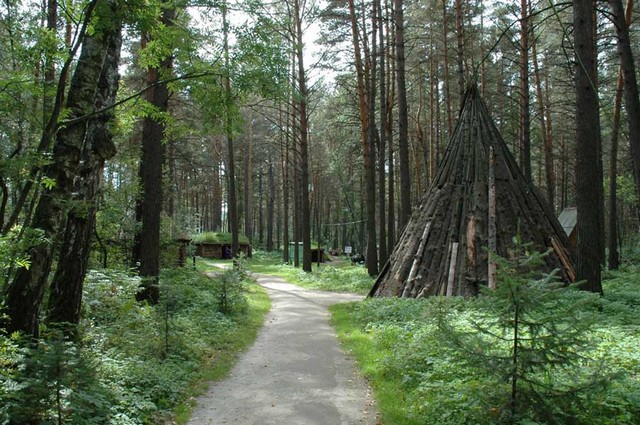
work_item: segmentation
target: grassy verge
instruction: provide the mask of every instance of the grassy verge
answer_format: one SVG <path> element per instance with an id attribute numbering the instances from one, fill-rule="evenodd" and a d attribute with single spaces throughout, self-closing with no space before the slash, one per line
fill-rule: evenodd
<path id="1" fill-rule="evenodd" d="M 366 295 L 373 285 L 373 280 L 367 273 L 365 267 L 358 265 L 351 265 L 349 261 L 339 260 L 323 263 L 318 267 L 316 263 L 312 264 L 312 273 L 305 272 L 300 268 L 296 268 L 290 265 L 282 264 L 281 254 L 257 252 L 252 258 L 247 260 L 248 266 L 252 272 L 280 276 L 289 282 L 308 289 L 312 289 L 339 292 L 348 292 Z"/>
<path id="2" fill-rule="evenodd" d="M 636 354 L 640 341 L 640 320 L 636 314 L 640 305 L 640 269 L 607 273 L 604 298 L 583 293 L 569 292 L 557 298 L 553 307 L 543 308 L 539 317 L 553 316 L 560 309 L 573 309 L 576 317 L 564 322 L 559 318 L 555 333 L 573 332 L 575 320 L 588 320 L 592 322 L 589 330 L 564 351 L 568 361 L 542 368 L 540 373 L 530 372 L 529 378 L 549 386 L 535 388 L 523 382 L 522 389 L 537 394 L 541 397 L 518 400 L 519 415 L 515 417 L 507 415 L 510 390 L 509 380 L 495 372 L 504 366 L 499 353 L 509 353 L 509 347 L 499 352 L 494 339 L 490 345 L 479 331 L 480 318 L 486 318 L 492 307 L 480 300 L 448 299 L 407 300 L 403 299 L 370 299 L 357 303 L 339 304 L 331 307 L 333 324 L 345 349 L 352 352 L 364 374 L 371 381 L 384 425 L 441 425 L 466 423 L 483 424 L 635 424 L 640 423 L 640 355 Z M 462 330 L 455 335 L 447 334 L 438 322 L 444 310 L 448 311 L 449 326 Z M 470 339 L 487 349 L 479 353 L 461 350 Z M 533 362 L 546 361 L 543 356 Z M 582 347 L 573 353 L 575 346 Z"/>

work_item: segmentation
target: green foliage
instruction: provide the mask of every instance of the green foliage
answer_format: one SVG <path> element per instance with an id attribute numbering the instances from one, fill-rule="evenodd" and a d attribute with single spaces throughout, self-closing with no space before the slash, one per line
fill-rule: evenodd
<path id="1" fill-rule="evenodd" d="M 30 247 L 41 243 L 45 240 L 43 233 L 40 229 L 24 228 L 16 226 L 5 235 L 0 235 L 0 270 L 6 280 L 7 273 L 13 269 L 23 267 L 28 269 L 30 266 L 30 259 L 27 252 Z"/>
<path id="2" fill-rule="evenodd" d="M 493 424 L 497 423 L 544 424 L 634 424 L 640 421 L 640 384 L 637 373 L 640 368 L 638 351 L 640 322 L 636 314 L 640 289 L 639 271 L 635 269 L 610 274 L 612 278 L 605 282 L 605 297 L 553 285 L 547 277 L 536 279 L 526 275 L 522 262 L 517 273 L 512 260 L 502 262 L 502 270 L 510 274 L 501 277 L 498 290 L 475 299 L 448 298 L 410 299 L 369 299 L 361 303 L 342 304 L 331 307 L 334 323 L 346 348 L 352 350 L 365 374 L 372 381 L 384 424 Z M 517 362 L 514 367 L 515 304 L 520 305 L 518 315 Z M 515 411 L 510 404 L 513 376 L 517 376 Z"/>
<path id="3" fill-rule="evenodd" d="M 155 308 L 135 301 L 135 294 L 139 287 L 139 279 L 120 272 L 90 272 L 85 283 L 83 311 L 84 320 L 79 329 L 80 339 L 72 342 L 52 330 L 45 332 L 46 337 L 36 344 L 0 334 L 0 423 L 11 421 L 15 423 L 120 424 L 150 424 L 165 421 L 174 409 L 188 410 L 188 401 L 201 380 L 220 376 L 228 371 L 238 351 L 253 339 L 269 306 L 265 293 L 243 280 L 244 309 L 234 308 L 231 314 L 222 313 L 219 302 L 219 292 L 223 282 L 186 269 L 166 270 L 161 277 L 161 301 Z M 241 279 L 240 271 L 235 271 L 236 276 Z"/>
<path id="4" fill-rule="evenodd" d="M 348 266 L 341 267 L 337 261 L 335 266 L 330 263 L 324 263 L 319 267 L 314 267 L 311 273 L 304 272 L 303 270 L 286 264 L 282 264 L 281 257 L 281 253 L 266 253 L 257 251 L 249 261 L 248 261 L 252 271 L 257 272 L 277 275 L 285 278 L 290 282 L 306 288 L 340 292 L 349 292 L 361 294 L 367 294 L 370 290 L 373 284 L 373 280 L 367 273 L 365 268 Z"/>
<path id="5" fill-rule="evenodd" d="M 489 398 L 475 400 L 476 405 L 492 406 L 490 410 L 499 423 L 512 424 L 527 420 L 537 423 L 564 423 L 569 418 L 577 416 L 589 399 L 588 394 L 604 386 L 606 377 L 597 365 L 601 363 L 594 354 L 588 337 L 595 319 L 593 308 L 599 302 L 593 295 L 581 293 L 577 296 L 565 296 L 566 289 L 551 276 L 539 276 L 536 271 L 543 260 L 544 254 L 530 251 L 516 237 L 516 247 L 510 259 L 498 258 L 498 287 L 494 290 L 485 290 L 477 302 L 478 309 L 462 323 L 458 322 L 457 311 L 443 308 L 437 316 L 437 329 L 443 345 L 449 343 L 451 357 L 459 360 L 473 377 L 481 377 L 487 388 L 495 387 Z M 582 367 L 588 363 L 593 367 Z M 568 297 L 574 302 L 568 303 Z"/>

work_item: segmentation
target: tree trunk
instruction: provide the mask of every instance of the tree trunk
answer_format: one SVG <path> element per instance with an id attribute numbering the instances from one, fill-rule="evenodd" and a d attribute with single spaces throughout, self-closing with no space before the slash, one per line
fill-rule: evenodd
<path id="1" fill-rule="evenodd" d="M 600 220 L 603 207 L 601 143 L 598 95 L 595 84 L 596 78 L 596 65 L 595 38 L 593 20 L 594 0 L 573 0 L 574 43 L 577 64 L 575 75 L 576 97 L 576 203 L 578 213 L 577 229 L 578 233 L 576 261 L 577 281 L 584 281 L 581 288 L 594 292 L 602 293 L 600 266 L 604 258 L 604 243 L 601 239 L 601 233 L 605 224 Z"/>
<path id="2" fill-rule="evenodd" d="M 305 272 L 312 272 L 311 255 L 311 240 L 309 190 L 308 138 L 307 94 L 305 68 L 304 69 L 303 53 L 302 13 L 299 0 L 295 0 L 296 36 L 297 41 L 296 50 L 298 69 L 299 110 L 300 162 L 300 181 L 301 221 L 300 219 L 303 247 L 302 267 Z"/>
<path id="3" fill-rule="evenodd" d="M 388 198 L 387 219 L 388 244 L 387 251 L 389 254 L 393 251 L 396 241 L 396 225 L 395 202 L 395 168 L 393 140 L 391 136 L 393 133 L 393 109 L 395 93 L 392 77 L 395 73 L 394 62 L 388 60 L 387 77 L 387 83 L 388 91 L 386 99 L 387 109 L 387 116 L 385 121 L 386 131 L 389 137 L 388 152 Z M 389 23 L 390 19 L 387 19 L 385 25 L 387 37 L 387 46 L 390 46 L 392 51 L 389 57 L 394 57 L 395 43 L 390 43 L 394 37 Z M 387 2 L 389 0 L 385 0 L 387 11 L 389 8 Z"/>
<path id="4" fill-rule="evenodd" d="M 163 207 L 163 168 L 165 153 L 165 126 L 161 121 L 150 117 L 145 117 L 143 121 L 142 138 L 142 156 L 140 164 L 140 175 L 142 198 L 139 206 L 142 220 L 139 250 L 139 274 L 142 279 L 141 285 L 142 289 L 136 295 L 137 300 L 145 300 L 153 304 L 157 303 L 159 298 L 160 249 L 161 215 Z M 161 61 L 159 68 L 150 68 L 148 72 L 148 85 L 152 87 L 148 92 L 148 101 L 160 112 L 164 113 L 168 112 L 169 90 L 167 84 L 160 81 L 173 71 L 173 57 L 169 55 Z M 162 12 L 161 22 L 168 27 L 174 25 L 173 21 L 176 15 L 175 9 L 169 7 Z"/>
<path id="5" fill-rule="evenodd" d="M 227 162 L 228 205 L 229 225 L 232 236 L 232 244 L 231 251 L 234 258 L 239 255 L 239 220 L 237 208 L 235 166 L 234 140 L 232 120 L 232 106 L 233 98 L 230 74 L 231 70 L 229 46 L 229 23 L 227 17 L 227 5 L 226 0 L 224 0 L 222 5 L 223 23 L 223 44 L 225 67 L 225 91 L 226 93 L 225 130 L 227 142 L 227 151 L 228 155 Z"/>
<path id="6" fill-rule="evenodd" d="M 608 227 L 609 231 L 608 248 L 608 268 L 611 270 L 619 268 L 617 206 L 617 171 L 620 119 L 620 114 L 622 101 L 624 81 L 622 70 L 619 68 L 616 92 L 614 102 L 614 108 L 612 124 L 609 177 L 609 214 Z"/>
<path id="7" fill-rule="evenodd" d="M 555 211 L 555 178 L 553 152 L 553 142 L 546 118 L 548 113 L 545 109 L 545 98 L 543 95 L 542 86 L 537 54 L 536 41 L 535 37 L 532 37 L 531 48 L 532 46 L 532 60 L 533 64 L 536 89 L 536 94 L 541 131 L 541 135 L 543 143 L 543 153 L 545 168 L 545 176 L 547 200 L 551 208 Z"/>
<path id="8" fill-rule="evenodd" d="M 380 122 L 380 132 L 378 154 L 378 189 L 379 231 L 379 258 L 381 267 L 386 262 L 388 258 L 386 213 L 385 215 L 386 203 L 385 189 L 386 183 L 386 171 L 385 166 L 386 162 L 387 128 L 386 124 L 387 118 L 387 109 L 386 105 L 387 99 L 386 72 L 386 47 L 384 41 L 383 13 L 380 0 L 375 1 L 378 13 L 377 18 L 379 49 L 379 64 Z"/>
<path id="9" fill-rule="evenodd" d="M 461 109 L 464 99 L 465 84 L 464 65 L 464 38 L 465 40 L 464 30 L 462 4 L 462 0 L 455 0 L 456 27 L 457 45 L 457 54 L 456 59 L 459 94 L 459 105 Z"/>
<path id="10" fill-rule="evenodd" d="M 530 107 L 529 84 L 529 31 L 528 0 L 521 0 L 521 19 L 520 62 L 520 165 L 527 182 L 532 182 L 531 159 Z"/>
<path id="11" fill-rule="evenodd" d="M 447 118 L 447 139 L 451 137 L 453 130 L 453 121 L 451 107 L 450 83 L 449 66 L 448 30 L 447 7 L 447 0 L 442 0 L 443 24 L 443 44 L 444 66 L 443 72 L 444 76 L 445 102 L 445 106 Z"/>
<path id="12" fill-rule="evenodd" d="M 632 52 L 619 45 L 618 50 L 621 57 L 621 64 L 618 70 L 618 77 L 615 97 L 611 139 L 610 166 L 609 174 L 610 192 L 608 260 L 608 269 L 617 269 L 620 262 L 618 247 L 617 190 L 617 169 L 620 121 L 620 114 L 623 92 L 623 88 L 625 88 L 625 78 L 622 66 L 622 57 Z M 624 20 L 627 29 L 625 41 L 629 43 L 628 32 L 628 28 L 631 22 L 633 6 L 633 0 L 628 0 L 625 13 Z M 618 5 L 613 3 L 622 3 L 617 0 L 612 3 L 612 10 L 614 13 L 614 22 L 617 28 L 621 23 L 616 13 L 620 13 L 621 4 Z M 638 192 L 638 179 L 637 168 L 638 164 L 634 160 L 634 174 L 637 194 Z M 639 124 L 631 122 L 631 116 L 627 110 L 629 122 L 629 132 L 631 137 L 631 127 Z M 629 94 L 629 101 L 633 102 L 633 88 Z M 629 78 L 635 80 L 635 71 L 632 71 Z M 632 144 L 632 156 L 634 159 L 633 149 L 634 149 Z M 631 58 L 631 65 L 633 65 L 633 58 Z M 620 27 L 616 31 L 621 32 Z"/>
<path id="13" fill-rule="evenodd" d="M 369 118 L 367 121 L 368 126 L 367 135 L 369 149 L 369 162 L 365 168 L 366 177 L 367 207 L 367 249 L 365 259 L 367 269 L 370 276 L 374 276 L 378 274 L 378 259 L 376 221 L 376 171 L 375 148 L 376 142 L 379 138 L 375 121 L 376 99 L 376 71 L 377 51 L 376 26 L 377 4 L 374 2 L 372 6 L 372 20 L 371 51 L 367 61 L 370 65 L 367 79 L 365 83 L 367 90 L 366 98 Z M 366 34 L 362 37 L 366 40 Z"/>
<path id="14" fill-rule="evenodd" d="M 243 158 L 244 166 L 244 177 L 243 182 L 244 188 L 243 192 L 244 200 L 244 233 L 252 243 L 254 230 L 253 227 L 254 209 L 253 200 L 253 165 L 252 156 L 253 120 L 251 112 L 247 121 L 248 129 L 246 137 L 246 141 Z"/>
<path id="15" fill-rule="evenodd" d="M 66 107 L 69 112 L 67 125 L 58 130 L 53 151 L 53 162 L 45 168 L 45 175 L 56 182 L 55 186 L 43 193 L 37 205 L 31 227 L 40 229 L 42 233 L 41 240 L 29 249 L 30 268 L 22 268 L 18 270 L 14 279 L 6 288 L 5 309 L 7 316 L 4 326 L 8 333 L 19 332 L 38 337 L 39 331 L 39 314 L 47 279 L 51 270 L 55 244 L 58 239 L 67 214 L 80 161 L 87 130 L 87 120 L 71 121 L 93 112 L 95 94 L 102 70 L 104 57 L 108 47 L 108 39 L 112 32 L 107 30 L 84 38 L 80 57 L 70 85 Z M 46 128 L 44 138 L 48 137 Z"/>
<path id="16" fill-rule="evenodd" d="M 91 118 L 88 123 L 86 137 L 87 143 L 83 146 L 82 159 L 78 177 L 74 183 L 73 207 L 68 213 L 63 243 L 60 250 L 57 268 L 52 282 L 48 305 L 47 323 L 69 323 L 74 325 L 79 323 L 84 279 L 86 274 L 99 199 L 98 197 L 105 161 L 113 157 L 116 151 L 111 130 L 115 114 L 112 108 L 109 111 Z M 115 102 L 119 79 L 118 69 L 122 39 L 120 22 L 114 18 L 110 21 L 111 27 L 107 40 L 107 50 L 94 104 L 95 111 L 111 107 Z"/>
<path id="17" fill-rule="evenodd" d="M 220 163 L 217 159 L 212 166 L 212 230 L 216 232 L 222 231 L 222 186 L 220 182 Z"/>
<path id="18" fill-rule="evenodd" d="M 398 136 L 400 163 L 400 188 L 401 214 L 399 222 L 399 228 L 404 228 L 411 216 L 411 188 L 409 162 L 408 119 L 408 111 L 407 96 L 405 76 L 405 53 L 404 30 L 403 0 L 395 0 L 394 19 L 396 31 L 395 37 L 396 45 L 396 74 L 397 94 L 398 116 Z"/>
<path id="19" fill-rule="evenodd" d="M 616 30 L 618 55 L 620 60 L 620 65 L 624 80 L 624 99 L 627 118 L 630 148 L 637 195 L 640 201 L 640 101 L 635 66 L 629 33 L 629 25 L 625 15 L 625 11 L 621 0 L 609 0 L 614 24 Z M 629 10 L 633 9 L 627 5 Z"/>
<path id="20" fill-rule="evenodd" d="M 280 142 L 282 177 L 282 193 L 283 215 L 283 224 L 282 228 L 283 232 L 283 262 L 289 264 L 290 260 L 289 244 L 290 240 L 289 229 L 289 212 L 290 206 L 289 189 L 290 179 L 289 172 L 290 168 L 289 151 L 289 140 L 288 131 L 285 135 L 284 130 L 288 121 L 288 106 L 287 108 L 286 123 L 283 117 L 282 104 L 279 104 L 278 112 L 280 133 L 279 136 Z"/>
<path id="21" fill-rule="evenodd" d="M 276 194 L 275 179 L 273 167 L 273 161 L 271 157 L 269 159 L 268 182 L 268 188 L 269 192 L 268 197 L 267 211 L 266 248 L 267 252 L 270 252 L 274 250 L 273 244 L 274 224 L 274 218 L 275 202 Z"/>

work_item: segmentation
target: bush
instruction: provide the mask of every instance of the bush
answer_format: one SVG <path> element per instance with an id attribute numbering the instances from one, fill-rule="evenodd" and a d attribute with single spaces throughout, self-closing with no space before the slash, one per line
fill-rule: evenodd
<path id="1" fill-rule="evenodd" d="M 228 365 L 232 356 L 225 353 L 249 342 L 245 334 L 254 335 L 258 322 L 248 308 L 247 296 L 254 296 L 244 275 L 238 270 L 229 271 L 238 287 L 242 286 L 245 291 L 227 295 L 229 315 L 222 311 L 219 294 L 223 279 L 212 279 L 186 268 L 164 271 L 161 277 L 160 303 L 155 307 L 135 301 L 135 294 L 139 287 L 139 278 L 113 271 L 89 272 L 84 287 L 83 321 L 79 329 L 80 338 L 74 341 L 66 339 L 54 330 L 44 330 L 42 339 L 35 343 L 0 334 L 0 423 L 21 424 L 65 423 L 70 424 L 149 424 L 163 422 L 179 404 L 183 403 L 191 396 L 194 386 L 213 367 L 219 367 L 218 363 Z M 259 317 L 267 311 L 264 305 L 259 305 Z"/>
<path id="2" fill-rule="evenodd" d="M 637 314 L 637 295 L 640 291 L 640 281 L 637 270 L 615 272 L 612 280 L 604 282 L 605 297 L 554 285 L 548 277 L 541 279 L 525 275 L 522 270 L 503 262 L 501 269 L 516 272 L 501 279 L 502 289 L 471 299 L 434 297 L 426 299 L 375 298 L 359 303 L 342 304 L 331 307 L 340 337 L 357 358 L 375 390 L 384 423 L 389 425 L 446 424 L 492 424 L 501 423 L 536 424 L 640 424 L 640 355 L 637 350 L 640 340 L 640 319 Z M 515 366 L 513 348 L 516 344 L 518 348 Z M 519 335 L 514 339 L 516 325 Z M 516 390 L 513 397 L 514 375 Z"/>

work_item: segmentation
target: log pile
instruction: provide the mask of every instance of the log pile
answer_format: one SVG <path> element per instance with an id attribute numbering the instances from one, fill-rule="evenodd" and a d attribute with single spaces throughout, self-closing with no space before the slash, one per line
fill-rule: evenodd
<path id="1" fill-rule="evenodd" d="M 573 281 L 574 277 L 566 235 L 538 189 L 526 181 L 513 156 L 504 142 L 475 86 L 470 86 L 466 92 L 464 105 L 454 132 L 435 178 L 418 208 L 414 211 L 389 260 L 378 277 L 369 296 L 423 297 L 437 295 L 475 296 L 481 285 L 491 285 L 495 266 L 489 262 L 489 247 L 503 257 L 509 257 L 513 250 L 513 238 L 518 233 L 524 242 L 532 242 L 532 249 L 551 252 L 545 258 L 547 271 L 557 270 L 565 281 Z"/>

